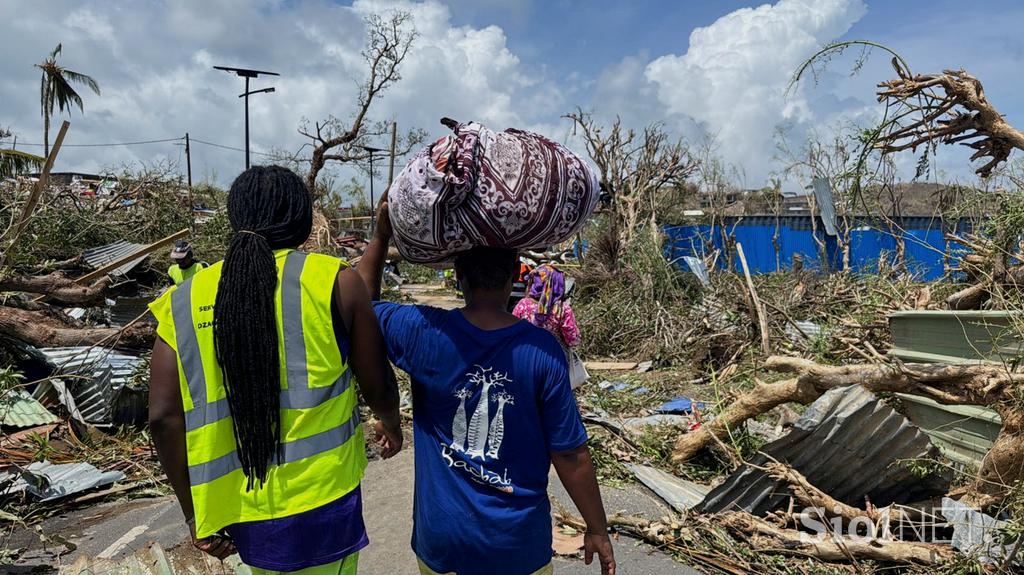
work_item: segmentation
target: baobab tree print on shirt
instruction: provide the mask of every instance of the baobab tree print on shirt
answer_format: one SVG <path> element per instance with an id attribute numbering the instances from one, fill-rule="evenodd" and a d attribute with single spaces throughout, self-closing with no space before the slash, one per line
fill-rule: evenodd
<path id="1" fill-rule="evenodd" d="M 511 491 L 511 483 L 504 474 L 487 469 L 488 464 L 498 460 L 504 433 L 504 412 L 507 407 L 514 405 L 514 397 L 503 389 L 512 382 L 507 374 L 477 365 L 475 371 L 467 374 L 468 385 L 453 394 L 460 400 L 453 419 L 451 444 L 442 447 L 442 455 L 449 467 L 461 468 L 471 476 L 473 480 L 506 491 Z M 475 406 L 469 406 L 469 400 L 480 390 Z M 456 459 L 456 453 L 463 453 L 466 460 Z M 476 460 L 481 462 L 477 467 Z"/>

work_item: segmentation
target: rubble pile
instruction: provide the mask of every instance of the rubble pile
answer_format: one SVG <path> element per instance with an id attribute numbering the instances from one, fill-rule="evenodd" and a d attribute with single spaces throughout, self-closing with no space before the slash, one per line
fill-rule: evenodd
<path id="1" fill-rule="evenodd" d="M 148 405 L 148 356 L 155 337 L 155 326 L 146 306 L 167 285 L 162 260 L 174 242 L 191 235 L 188 197 L 174 181 L 160 174 L 147 173 L 103 180 L 94 187 L 77 179 L 70 183 L 44 177 L 4 181 L 0 213 L 14 224 L 0 238 L 0 450 L 0 505 L 5 511 L 4 519 L 16 526 L 31 517 L 33 521 L 71 507 L 164 486 L 163 479 L 145 428 Z"/>

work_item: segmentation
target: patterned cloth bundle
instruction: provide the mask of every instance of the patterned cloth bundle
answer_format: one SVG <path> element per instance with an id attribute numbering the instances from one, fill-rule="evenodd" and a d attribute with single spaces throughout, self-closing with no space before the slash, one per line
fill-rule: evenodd
<path id="1" fill-rule="evenodd" d="M 446 119 L 441 122 L 453 128 L 454 134 L 443 137 L 415 155 L 395 180 L 387 193 L 396 245 L 404 258 L 415 263 L 441 264 L 451 261 L 456 254 L 476 246 L 505 247 L 519 249 L 540 248 L 560 243 L 570 238 L 582 227 L 597 205 L 600 193 L 597 175 L 584 160 L 563 146 L 537 134 L 513 129 L 495 132 L 475 122 L 460 124 Z"/>

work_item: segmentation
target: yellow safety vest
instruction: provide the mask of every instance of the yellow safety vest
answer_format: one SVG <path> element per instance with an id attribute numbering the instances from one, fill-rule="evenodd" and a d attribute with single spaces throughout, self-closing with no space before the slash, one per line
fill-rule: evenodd
<path id="1" fill-rule="evenodd" d="M 158 333 L 177 353 L 185 419 L 189 473 L 198 537 L 207 537 L 234 523 L 285 517 L 314 509 L 344 496 L 359 486 L 367 462 L 362 427 L 359 423 L 357 399 L 351 372 L 337 345 L 330 303 L 338 270 L 347 263 L 334 257 L 281 249 L 275 253 L 279 281 L 275 295 L 281 374 L 281 462 L 271 465 L 264 487 L 246 492 L 246 480 L 239 460 L 221 368 L 216 359 L 212 325 L 215 300 L 223 262 L 218 262 L 165 293 L 149 306 L 159 323 Z"/>
<path id="2" fill-rule="evenodd" d="M 208 268 L 207 264 L 200 262 L 194 262 L 192 266 L 183 269 L 177 264 L 173 264 L 168 268 L 167 272 L 175 285 L 179 285 L 203 269 Z"/>

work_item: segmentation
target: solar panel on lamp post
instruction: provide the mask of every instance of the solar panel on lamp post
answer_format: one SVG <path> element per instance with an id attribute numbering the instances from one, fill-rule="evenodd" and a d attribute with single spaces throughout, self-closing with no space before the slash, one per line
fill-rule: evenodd
<path id="1" fill-rule="evenodd" d="M 277 76 L 280 74 L 273 72 L 263 71 L 230 67 L 222 66 L 215 66 L 212 68 L 236 74 L 245 79 L 245 90 L 243 94 L 239 95 L 239 98 L 244 98 L 245 128 L 245 151 L 246 159 L 245 166 L 247 170 L 250 166 L 249 120 L 249 96 L 254 94 L 265 93 L 271 93 L 275 91 L 274 87 L 265 88 L 253 91 L 249 90 L 250 79 L 259 77 L 260 75 Z"/>

